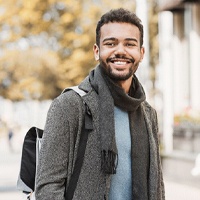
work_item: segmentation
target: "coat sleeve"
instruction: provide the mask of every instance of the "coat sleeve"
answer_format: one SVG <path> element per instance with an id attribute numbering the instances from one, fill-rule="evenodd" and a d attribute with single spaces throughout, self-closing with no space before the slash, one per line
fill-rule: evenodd
<path id="1" fill-rule="evenodd" d="M 160 154 L 159 149 L 160 151 L 159 145 L 158 126 L 157 113 L 155 109 L 153 108 L 145 101 L 142 105 L 143 107 L 144 114 L 149 135 L 150 153 L 150 161 L 149 180 L 149 200 L 165 200 L 165 192 L 163 178 L 161 161 Z"/>
<path id="2" fill-rule="evenodd" d="M 36 188 L 35 192 L 37 200 L 48 200 L 52 199 L 59 200 L 64 200 L 65 183 L 67 176 L 67 172 L 69 161 L 70 137 L 69 130 L 69 122 L 66 118 L 66 114 L 63 110 L 58 99 L 55 99 L 52 103 L 48 112 L 47 119 L 44 131 L 42 143 L 40 153 L 38 166 L 36 180 Z"/>
<path id="3" fill-rule="evenodd" d="M 158 133 L 159 133 L 158 122 L 157 113 L 154 109 L 153 111 L 154 117 L 151 119 L 155 119 L 154 123 L 153 127 L 154 125 L 154 131 L 156 134 L 156 140 L 158 148 L 158 164 L 159 168 L 158 173 L 159 171 L 159 177 L 160 181 L 159 182 L 159 186 L 160 190 L 158 192 L 159 196 L 160 195 L 159 199 L 161 200 L 165 200 L 165 190 L 163 178 L 162 167 L 160 152 L 159 136 Z"/>

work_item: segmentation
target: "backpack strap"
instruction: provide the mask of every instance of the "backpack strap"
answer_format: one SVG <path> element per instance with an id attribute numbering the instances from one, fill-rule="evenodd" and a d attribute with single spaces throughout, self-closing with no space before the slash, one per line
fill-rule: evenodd
<path id="1" fill-rule="evenodd" d="M 77 86 L 73 86 L 68 88 L 65 88 L 62 92 L 62 94 L 70 90 L 73 90 L 81 96 L 81 97 L 85 95 L 86 93 L 84 90 L 80 89 L 79 90 L 78 84 Z"/>
<path id="2" fill-rule="evenodd" d="M 87 143 L 89 133 L 93 128 L 92 120 L 92 116 L 88 106 L 87 105 L 83 100 L 85 107 L 84 124 L 83 122 L 81 133 L 80 140 L 77 153 L 77 157 L 75 163 L 74 169 L 72 175 L 70 179 L 68 188 L 66 188 L 65 193 L 65 200 L 72 200 L 74 195 L 75 190 L 77 185 L 78 180 L 81 170 L 84 158 L 85 151 Z M 86 92 L 78 88 L 78 86 L 74 86 L 64 90 L 62 93 L 63 93 L 72 89 L 82 97 L 83 96 L 87 93 Z"/>

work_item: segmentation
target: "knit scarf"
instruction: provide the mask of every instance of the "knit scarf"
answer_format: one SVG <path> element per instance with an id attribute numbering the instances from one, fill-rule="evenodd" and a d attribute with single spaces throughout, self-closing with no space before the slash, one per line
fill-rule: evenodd
<path id="1" fill-rule="evenodd" d="M 114 110 L 114 105 L 130 113 L 135 111 L 145 99 L 145 94 L 143 89 L 136 76 L 134 74 L 129 93 L 130 94 L 126 94 L 124 90 L 111 80 L 103 70 L 101 66 L 97 66 L 95 69 L 90 72 L 89 77 L 90 82 L 92 86 L 96 92 L 98 96 L 98 101 L 100 114 L 99 119 L 100 129 L 99 131 L 101 143 L 101 167 L 102 171 L 106 174 L 115 174 L 117 166 L 117 157 L 118 155 L 115 138 Z"/>

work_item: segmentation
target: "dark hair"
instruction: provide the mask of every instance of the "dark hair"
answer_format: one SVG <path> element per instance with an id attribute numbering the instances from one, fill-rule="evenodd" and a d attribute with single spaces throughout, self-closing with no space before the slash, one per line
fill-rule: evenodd
<path id="1" fill-rule="evenodd" d="M 96 31 L 96 43 L 99 47 L 100 39 L 100 30 L 103 25 L 106 24 L 114 22 L 125 23 L 129 23 L 134 25 L 137 26 L 140 32 L 140 46 L 144 45 L 143 44 L 143 24 L 142 26 L 141 21 L 136 15 L 136 14 L 129 11 L 125 9 L 121 8 L 117 9 L 111 10 L 103 15 L 102 16 L 100 20 L 97 24 Z"/>

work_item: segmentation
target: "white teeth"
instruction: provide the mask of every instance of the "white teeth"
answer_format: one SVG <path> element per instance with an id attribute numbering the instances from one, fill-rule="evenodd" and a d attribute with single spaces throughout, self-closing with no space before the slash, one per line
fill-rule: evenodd
<path id="1" fill-rule="evenodd" d="M 127 62 L 118 61 L 113 62 L 117 65 L 125 65 L 126 63 Z"/>

